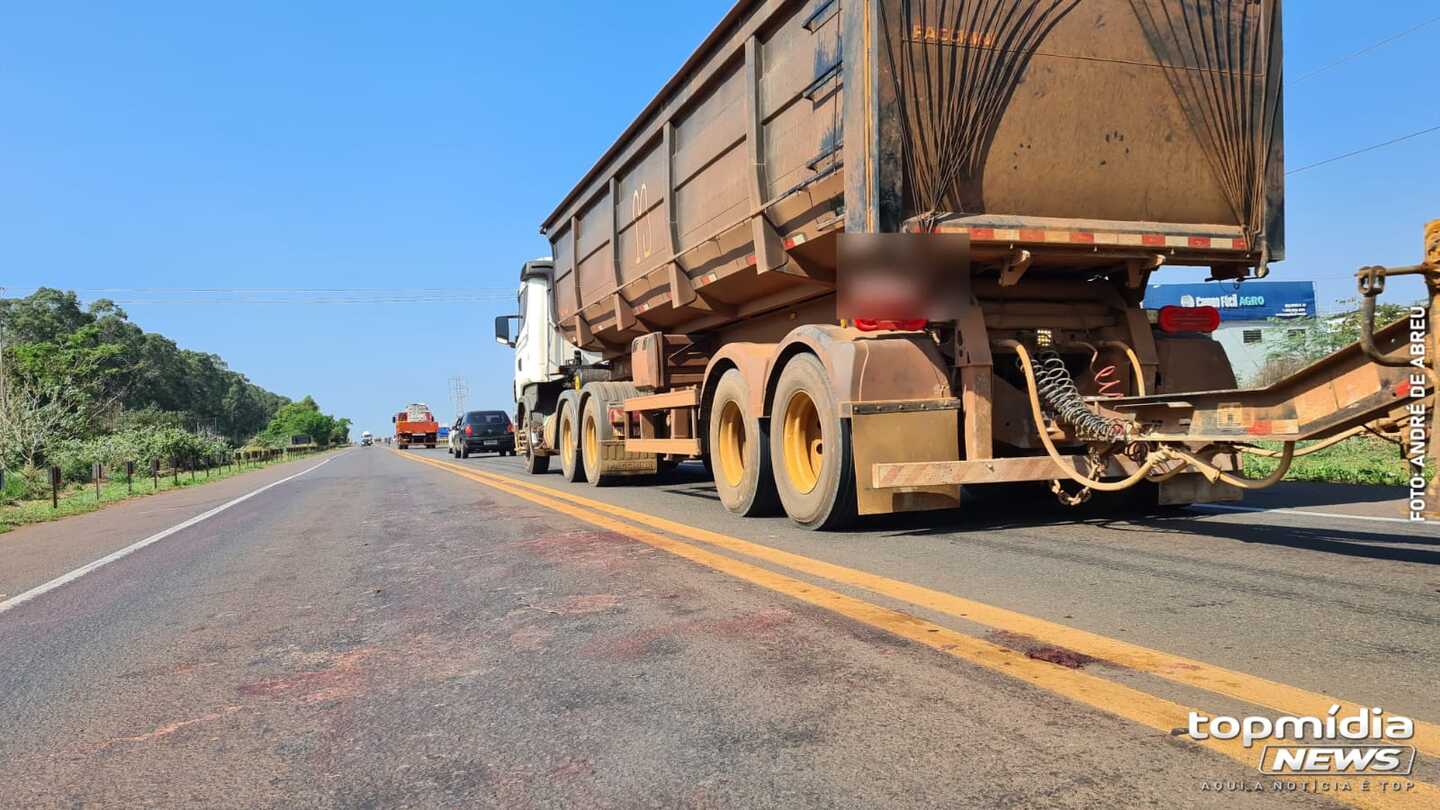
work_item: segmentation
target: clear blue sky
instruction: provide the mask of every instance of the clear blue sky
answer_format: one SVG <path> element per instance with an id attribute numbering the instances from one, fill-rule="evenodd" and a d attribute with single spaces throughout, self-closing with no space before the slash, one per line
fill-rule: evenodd
<path id="1" fill-rule="evenodd" d="M 729 0 L 508 3 L 22 3 L 3 1 L 0 13 L 0 284 L 14 290 L 44 285 L 65 288 L 512 288 L 522 260 L 549 252 L 537 224 L 729 8 Z M 512 308 L 504 301 L 414 305 L 126 305 L 133 320 L 192 349 L 214 352 L 259 384 L 293 398 L 313 394 L 325 409 L 355 418 L 356 430 L 388 431 L 388 415 L 410 400 L 426 400 L 449 419 L 448 378 L 461 374 L 471 381 L 471 407 L 509 407 L 509 354 L 492 340 L 492 318 Z M 1396 0 L 1368 5 L 1363 15 L 1341 0 L 1292 0 L 1287 6 L 1287 161 L 1292 168 L 1440 123 L 1433 89 L 1440 23 L 1304 81 L 1296 77 L 1440 13 L 1434 0 Z M 1323 303 L 1351 294 L 1350 271 L 1366 263 L 1410 263 L 1418 259 L 1421 223 L 1440 214 L 1440 132 L 1289 178 L 1289 259 L 1275 269 L 1277 279 L 1316 278 Z M 1419 295 L 1412 284 L 1398 289 L 1404 299 Z M 1191 280 L 1180 270 L 1165 281 Z"/>

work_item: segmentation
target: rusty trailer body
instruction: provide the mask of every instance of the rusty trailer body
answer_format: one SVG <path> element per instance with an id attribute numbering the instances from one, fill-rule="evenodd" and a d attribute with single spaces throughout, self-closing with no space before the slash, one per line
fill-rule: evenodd
<path id="1" fill-rule="evenodd" d="M 554 251 L 557 313 L 567 335 L 579 345 L 623 347 L 645 331 L 701 332 L 823 293 L 835 270 L 835 237 L 842 232 L 898 231 L 922 214 L 935 213 L 938 229 L 970 232 L 980 259 L 1004 260 L 1027 248 L 1040 266 L 1092 269 L 1128 259 L 1220 267 L 1228 275 L 1283 256 L 1279 4 L 1153 0 L 998 0 L 964 3 L 881 0 L 762 2 L 741 2 L 542 225 Z M 1224 42 L 1191 43 L 1182 20 L 1163 21 L 1172 8 L 1204 13 L 1193 23 L 1221 26 Z M 954 181 L 935 191 L 940 168 Z"/>
<path id="2" fill-rule="evenodd" d="M 1276 0 L 741 0 L 542 224 L 553 251 L 552 311 L 563 338 L 604 358 L 591 381 L 544 398 L 554 409 L 518 417 L 534 427 L 528 453 L 560 455 L 567 477 L 601 482 L 659 471 L 680 457 L 705 457 L 727 508 L 745 515 L 782 508 L 803 526 L 834 527 L 857 515 L 957 506 L 961 484 L 1069 479 L 1103 492 L 1106 478 L 1147 485 L 1165 503 L 1237 498 L 1235 434 L 1182 435 L 1184 392 L 1232 390 L 1237 383 L 1221 348 L 1205 334 L 1157 328 L 1139 304 L 1150 274 L 1175 266 L 1206 267 L 1216 279 L 1264 276 L 1284 254 L 1280 1 Z M 952 318 L 904 321 L 837 316 L 840 242 L 858 234 L 965 235 L 969 248 L 945 281 L 962 305 Z M 1250 403 L 1298 395 L 1290 391 L 1220 397 L 1251 438 L 1286 438 L 1288 422 Z M 1349 428 L 1389 411 L 1339 397 Z M 1336 382 L 1328 372 L 1293 386 L 1308 390 Z"/>

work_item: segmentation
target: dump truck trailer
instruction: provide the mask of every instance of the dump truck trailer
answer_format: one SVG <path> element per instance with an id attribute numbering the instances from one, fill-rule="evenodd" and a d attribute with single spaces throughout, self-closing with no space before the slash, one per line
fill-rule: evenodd
<path id="1" fill-rule="evenodd" d="M 862 515 L 956 507 L 962 486 L 1044 481 L 1065 502 L 1132 488 L 1152 504 L 1231 500 L 1258 483 L 1242 476 L 1242 459 L 1256 439 L 1280 441 L 1281 475 L 1303 441 L 1398 429 L 1416 399 L 1410 325 L 1398 323 L 1270 388 L 1242 391 L 1213 332 L 1219 313 L 1203 306 L 1148 312 L 1140 304 L 1151 275 L 1186 266 L 1235 283 L 1266 276 L 1284 256 L 1281 2 L 1211 0 L 742 0 L 542 223 L 554 258 L 524 265 L 519 336 L 501 318 L 497 338 L 571 347 L 543 379 L 516 379 L 517 426 L 532 472 L 558 454 L 565 478 L 602 484 L 655 473 L 684 458 L 709 464 L 722 504 L 739 515 L 784 512 L 804 527 L 839 527 Z M 1372 291 L 1392 272 L 1417 272 L 1435 288 L 1434 255 L 1426 265 L 1366 269 Z"/>

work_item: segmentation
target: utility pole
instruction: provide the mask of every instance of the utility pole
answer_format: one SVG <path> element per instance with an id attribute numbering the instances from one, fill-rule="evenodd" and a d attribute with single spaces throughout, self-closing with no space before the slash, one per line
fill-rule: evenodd
<path id="1" fill-rule="evenodd" d="M 463 415 L 468 403 L 468 397 L 469 391 L 467 381 L 462 377 L 456 376 L 449 379 L 454 412 L 458 415 Z"/>

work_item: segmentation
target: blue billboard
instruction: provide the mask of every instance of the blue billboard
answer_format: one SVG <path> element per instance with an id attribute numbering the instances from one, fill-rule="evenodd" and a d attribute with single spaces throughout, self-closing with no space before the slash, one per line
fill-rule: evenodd
<path id="1" fill-rule="evenodd" d="M 1290 318 L 1313 317 L 1317 314 L 1314 282 L 1283 282 L 1249 281 L 1239 284 L 1232 281 L 1212 282 L 1151 285 L 1147 289 L 1143 304 L 1146 309 L 1158 309 L 1165 306 L 1212 306 L 1219 310 L 1222 321 L 1264 321 L 1274 318 Z"/>

